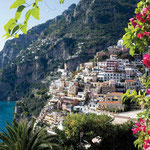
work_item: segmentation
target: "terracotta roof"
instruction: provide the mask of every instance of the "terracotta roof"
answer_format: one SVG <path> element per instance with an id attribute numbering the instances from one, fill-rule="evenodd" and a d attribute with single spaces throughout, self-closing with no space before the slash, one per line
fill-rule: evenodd
<path id="1" fill-rule="evenodd" d="M 110 101 L 112 102 L 106 101 L 108 102 L 104 101 L 106 102 L 101 101 L 98 103 L 103 104 L 123 104 L 120 102 L 116 102 L 114 101 L 115 102 Z"/>
<path id="2" fill-rule="evenodd" d="M 125 82 L 134 82 L 134 80 L 125 80 Z"/>
<path id="3" fill-rule="evenodd" d="M 108 95 L 112 95 L 117 96 L 115 95 L 120 96 L 124 93 L 120 92 L 114 92 L 106 94 Z"/>

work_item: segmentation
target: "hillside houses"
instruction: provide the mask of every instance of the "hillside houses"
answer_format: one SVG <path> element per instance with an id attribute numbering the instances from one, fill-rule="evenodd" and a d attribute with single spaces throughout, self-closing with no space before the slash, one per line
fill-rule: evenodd
<path id="1" fill-rule="evenodd" d="M 104 54 L 104 52 L 98 52 L 95 56 L 96 61 L 88 62 L 79 65 L 77 73 L 76 71 L 73 76 L 68 77 L 68 73 L 65 71 L 61 71 L 66 73 L 66 74 L 63 73 L 63 78 L 55 81 L 51 84 L 49 88 L 49 92 L 53 95 L 51 102 L 55 104 L 55 108 L 62 110 L 70 111 L 77 110 L 83 112 L 90 110 L 94 111 L 101 110 L 117 110 L 124 111 L 124 105 L 121 96 L 126 90 L 130 88 L 131 90 L 135 89 L 139 89 L 139 77 L 142 75 L 138 68 L 136 68 L 136 62 L 132 61 L 131 63 L 128 59 L 118 59 L 116 54 L 112 54 L 109 58 L 102 62 L 97 59 L 96 58 Z M 142 67 L 142 63 L 137 64 Z M 66 75 L 66 76 L 64 79 L 65 74 Z"/>
<path id="2" fill-rule="evenodd" d="M 61 123 L 67 112 L 71 113 L 72 112 L 87 113 L 105 114 L 112 115 L 112 112 L 124 111 L 126 107 L 122 99 L 122 95 L 127 89 L 134 90 L 132 89 L 139 90 L 140 88 L 144 88 L 139 81 L 139 79 L 142 75 L 141 71 L 143 66 L 143 64 L 138 60 L 139 58 L 137 54 L 135 61 L 126 59 L 122 59 L 118 58 L 115 52 L 108 58 L 102 60 L 101 58 L 107 54 L 103 51 L 97 53 L 92 61 L 81 64 L 78 67 L 77 72 L 69 73 L 66 68 L 64 69 L 58 69 L 59 72 L 61 72 L 61 78 L 57 80 L 53 80 L 49 88 L 49 95 L 52 95 L 52 98 L 48 102 L 47 106 L 37 119 L 37 124 L 42 121 L 48 127 L 50 124 L 49 130 L 50 132 L 52 127 L 62 125 Z M 126 49 L 121 48 L 121 52 L 125 53 Z M 111 50 L 115 49 L 113 46 Z M 119 54 L 119 48 L 118 51 Z"/>

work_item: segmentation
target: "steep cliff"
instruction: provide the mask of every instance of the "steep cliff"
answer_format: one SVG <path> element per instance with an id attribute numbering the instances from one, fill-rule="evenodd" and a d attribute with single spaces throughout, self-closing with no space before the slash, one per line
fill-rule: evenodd
<path id="1" fill-rule="evenodd" d="M 27 35 L 22 35 L 17 39 L 9 40 L 4 47 L 3 51 L 0 54 L 0 67 L 3 68 L 0 74 L 0 100 L 18 100 L 33 87 L 36 82 L 39 82 L 52 72 L 57 70 L 58 66 L 62 67 L 65 62 L 67 64 L 68 70 L 72 71 L 76 69 L 79 64 L 87 61 L 92 58 L 95 53 L 111 45 L 116 44 L 117 40 L 121 38 L 124 32 L 124 29 L 127 25 L 129 18 L 133 15 L 136 4 L 139 0 L 81 0 L 77 6 L 74 4 L 69 7 L 62 15 L 55 18 L 49 21 L 30 30 Z"/>

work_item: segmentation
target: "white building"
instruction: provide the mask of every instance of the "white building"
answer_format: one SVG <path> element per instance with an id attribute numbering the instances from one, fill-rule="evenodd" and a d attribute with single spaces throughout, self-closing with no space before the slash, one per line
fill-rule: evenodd
<path id="1" fill-rule="evenodd" d="M 120 73 L 114 72 L 116 73 L 112 72 L 111 73 L 109 72 L 102 72 L 98 74 L 98 79 L 104 81 L 108 81 L 113 80 L 117 82 L 119 82 L 123 79 L 125 79 L 125 73 Z"/>

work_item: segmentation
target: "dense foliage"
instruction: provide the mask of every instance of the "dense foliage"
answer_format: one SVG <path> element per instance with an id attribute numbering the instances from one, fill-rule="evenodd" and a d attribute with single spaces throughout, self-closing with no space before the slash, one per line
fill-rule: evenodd
<path id="1" fill-rule="evenodd" d="M 148 68 L 150 68 L 150 54 L 146 54 L 149 53 L 150 39 L 150 31 L 149 33 L 150 25 L 150 2 L 146 0 L 141 0 L 137 5 L 137 9 L 135 10 L 136 16 L 135 18 L 131 18 L 127 30 L 126 28 L 126 33 L 123 38 L 124 39 L 124 43 L 126 47 L 130 48 L 130 55 L 134 55 L 135 50 L 137 50 L 141 53 L 146 53 L 143 57 L 142 63 L 146 66 L 145 70 L 146 72 L 140 79 L 142 86 L 139 91 L 133 90 L 134 91 L 130 92 L 130 88 L 124 95 L 124 97 L 130 98 L 137 101 L 141 107 L 142 106 L 143 106 L 147 109 L 143 111 L 144 112 L 138 114 L 138 122 L 135 127 L 133 130 L 132 128 L 133 134 L 137 134 L 138 138 L 134 143 L 139 149 L 149 150 L 150 148 L 150 95 L 150 88 L 149 90 L 150 84 L 150 78 L 148 72 Z"/>
<path id="2" fill-rule="evenodd" d="M 2 142 L 0 144 L 0 149 L 3 150 L 55 150 L 53 149 L 58 150 L 59 148 L 58 143 L 57 136 L 48 136 L 42 127 L 42 129 L 40 129 L 34 130 L 34 121 L 32 120 L 29 125 L 27 122 L 23 121 L 22 121 L 18 123 L 14 121 L 13 122 L 11 127 L 11 125 L 7 123 L 6 130 L 7 128 L 7 132 L 3 131 L 4 132 L 0 133 L 0 138 Z"/>
<path id="3" fill-rule="evenodd" d="M 134 146 L 133 142 L 135 138 L 132 134 L 131 128 L 132 129 L 134 124 L 132 122 L 128 122 L 121 125 L 113 124 L 112 123 L 112 118 L 106 115 L 86 114 L 72 114 L 70 115 L 68 114 L 64 121 L 64 130 L 62 131 L 56 129 L 56 131 L 58 135 L 60 143 L 64 148 L 65 149 L 76 150 L 80 149 L 84 150 L 86 146 L 89 146 L 88 150 L 108 150 L 106 149 L 113 150 L 132 150 L 136 149 Z M 96 141 L 93 140 L 97 139 L 96 140 Z"/>
<path id="4" fill-rule="evenodd" d="M 21 101 L 17 102 L 17 106 L 20 106 L 21 108 L 21 113 L 19 114 L 15 114 L 16 116 L 16 118 L 21 118 L 18 116 L 23 116 L 21 117 L 30 119 L 32 117 L 37 117 L 45 105 L 46 105 L 47 101 L 52 97 L 47 94 L 48 90 L 47 88 L 42 88 L 40 89 L 36 92 L 29 92 L 31 93 L 23 97 Z"/>
<path id="5" fill-rule="evenodd" d="M 7 33 L 3 36 L 5 37 L 6 35 L 6 39 L 12 37 L 18 38 L 19 37 L 18 33 L 20 30 L 25 34 L 27 34 L 27 30 L 28 22 L 31 16 L 32 16 L 36 19 L 38 20 L 40 19 L 39 14 L 40 16 L 40 9 L 38 5 L 40 5 L 37 3 L 44 1 L 42 0 L 35 0 L 32 2 L 29 1 L 29 4 L 27 0 L 15 0 L 15 1 L 10 7 L 10 9 L 17 9 L 15 15 L 15 17 L 10 19 L 6 24 L 4 27 L 4 28 L 6 32 Z M 21 24 L 20 22 L 20 19 L 22 15 L 22 12 L 25 11 L 26 9 L 25 18 L 24 16 L 24 20 Z M 60 0 L 60 3 L 63 3 L 64 1 L 65 0 Z"/>

